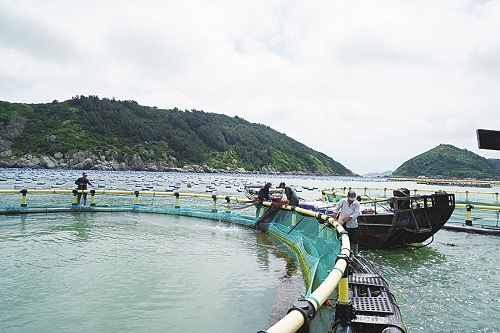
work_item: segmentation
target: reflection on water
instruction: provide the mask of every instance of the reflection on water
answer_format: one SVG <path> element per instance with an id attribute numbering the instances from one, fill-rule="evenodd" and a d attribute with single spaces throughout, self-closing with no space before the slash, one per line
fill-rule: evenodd
<path id="1" fill-rule="evenodd" d="M 287 278 L 296 275 L 299 267 L 296 258 L 296 254 L 290 248 L 274 238 L 269 235 L 265 233 L 257 233 L 257 244 L 262 245 L 260 246 L 261 250 L 258 250 L 258 259 L 264 266 L 268 266 L 268 261 L 270 253 L 274 257 L 282 259 L 286 263 L 285 270 L 283 278 Z M 263 250 L 265 246 L 267 249 Z"/>
<path id="2" fill-rule="evenodd" d="M 51 228 L 52 230 L 60 235 L 67 232 L 67 236 L 75 236 L 76 240 L 83 241 L 87 241 L 89 236 L 88 235 L 92 227 L 91 227 L 93 220 L 89 214 L 79 213 L 74 213 L 69 220 L 65 217 L 61 217 L 60 221 L 66 221 L 62 224 L 58 224 Z"/>

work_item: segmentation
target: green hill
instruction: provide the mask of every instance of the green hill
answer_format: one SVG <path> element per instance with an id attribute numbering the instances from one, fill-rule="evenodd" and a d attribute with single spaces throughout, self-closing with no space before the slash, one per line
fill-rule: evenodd
<path id="1" fill-rule="evenodd" d="M 489 164 L 493 166 L 495 168 L 500 169 L 500 159 L 488 158 L 488 160 Z"/>
<path id="2" fill-rule="evenodd" d="M 92 96 L 77 96 L 67 101 L 42 104 L 29 104 L 0 102 L 0 167 L 45 167 L 150 170 L 166 170 L 184 167 L 188 165 L 201 165 L 205 169 L 259 172 L 269 172 L 338 175 L 354 175 L 351 171 L 325 154 L 313 150 L 291 138 L 264 125 L 252 123 L 240 118 L 194 110 L 165 109 L 143 106 L 132 100 L 122 101 Z"/>
<path id="3" fill-rule="evenodd" d="M 446 178 L 463 179 L 467 178 L 480 179 L 496 179 L 500 177 L 500 171 L 495 165 L 487 159 L 465 149 L 461 149 L 449 144 L 440 144 L 440 145 L 405 162 L 393 172 L 392 176 L 399 177 L 410 177 L 415 178 L 421 176 L 425 176 L 429 178 Z"/>

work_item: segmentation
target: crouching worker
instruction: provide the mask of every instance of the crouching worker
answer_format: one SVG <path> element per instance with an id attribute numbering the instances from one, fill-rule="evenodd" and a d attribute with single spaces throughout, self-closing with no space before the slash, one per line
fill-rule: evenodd
<path id="1" fill-rule="evenodd" d="M 299 202 L 299 199 L 297 195 L 295 190 L 289 186 L 286 186 L 285 182 L 281 182 L 279 186 L 279 188 L 284 189 L 283 201 L 288 201 L 288 205 L 293 206 L 298 206 Z"/>
<path id="2" fill-rule="evenodd" d="M 356 193 L 353 191 L 349 191 L 347 197 L 340 200 L 336 205 L 333 210 L 333 219 L 341 224 L 347 232 L 350 240 L 351 248 L 356 256 L 358 253 L 358 227 L 357 218 L 360 213 L 360 203 L 356 199 Z"/>

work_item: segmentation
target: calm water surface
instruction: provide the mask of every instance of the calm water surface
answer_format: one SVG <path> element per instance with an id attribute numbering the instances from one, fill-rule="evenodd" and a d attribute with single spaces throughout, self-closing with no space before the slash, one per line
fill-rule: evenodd
<path id="1" fill-rule="evenodd" d="M 228 224 L 189 218 L 164 215 L 115 213 L 111 214 L 76 213 L 51 215 L 31 215 L 22 219 L 18 216 L 0 217 L 0 283 L 2 290 L 0 301 L 0 331 L 5 332 L 255 332 L 268 326 L 270 312 L 277 288 L 285 275 L 286 261 L 278 256 L 282 251 L 265 235 Z"/>
<path id="2" fill-rule="evenodd" d="M 0 303 L 0 331 L 11 332 L 255 332 L 267 328 L 276 291 L 290 271 L 290 260 L 295 257 L 286 247 L 264 235 L 229 224 L 182 217 L 147 214 L 120 213 L 74 214 L 15 216 L 0 216 L 0 285 L 2 289 Z M 408 332 L 500 332 L 500 272 L 498 263 L 500 240 L 498 236 L 477 235 L 440 230 L 429 246 L 420 249 L 366 251 L 362 252 L 387 279 L 400 307 Z M 303 190 L 299 195 L 307 199 L 319 198 L 319 189 L 336 186 L 421 188 L 414 183 L 400 183 L 328 177 L 288 177 L 256 175 L 211 175 L 187 174 L 123 173 L 91 172 L 90 177 L 97 184 L 133 186 L 134 182 L 161 184 L 152 178 L 161 178 L 163 187 L 172 183 L 187 179 L 196 185 L 188 189 L 183 182 L 180 190 L 204 192 L 205 186 L 215 179 L 230 181 L 231 187 L 220 186 L 217 193 L 244 196 L 235 190 L 245 181 L 285 181 L 289 184 L 315 186 L 315 190 Z M 48 184 L 55 179 L 65 179 L 65 187 L 71 187 L 79 171 L 59 171 L 46 177 Z M 10 178 L 0 184 L 0 188 L 11 188 L 14 182 L 26 184 L 26 177 L 18 181 Z M 41 179 L 47 172 L 32 170 Z"/>

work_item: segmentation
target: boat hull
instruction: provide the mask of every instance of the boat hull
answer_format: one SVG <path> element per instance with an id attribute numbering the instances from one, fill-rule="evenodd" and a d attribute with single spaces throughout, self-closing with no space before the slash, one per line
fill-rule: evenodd
<path id="1" fill-rule="evenodd" d="M 409 196 L 392 198 L 393 200 L 392 204 L 393 208 L 391 211 L 373 212 L 366 214 L 360 214 L 358 218 L 358 227 L 359 243 L 361 247 L 368 248 L 380 248 L 403 247 L 413 243 L 421 243 L 432 237 L 435 233 L 441 229 L 448 220 L 453 212 L 455 207 L 455 199 L 454 194 L 440 193 L 431 195 L 411 197 Z"/>

